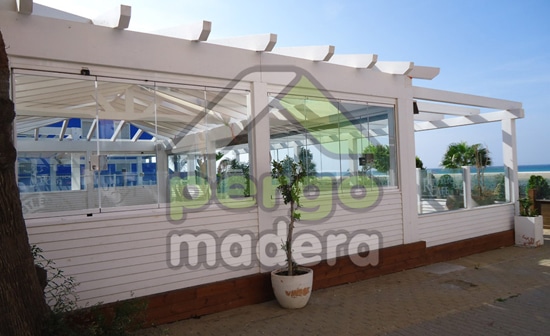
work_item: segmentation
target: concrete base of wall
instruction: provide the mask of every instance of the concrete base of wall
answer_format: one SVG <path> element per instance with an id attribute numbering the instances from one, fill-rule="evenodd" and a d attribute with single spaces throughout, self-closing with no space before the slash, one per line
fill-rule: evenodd
<path id="1" fill-rule="evenodd" d="M 514 244 L 514 231 L 510 230 L 488 235 L 427 248 L 425 242 L 419 242 L 381 249 L 379 253 L 379 263 L 375 266 L 362 267 L 355 265 L 348 256 L 337 259 L 335 264 L 331 266 L 324 262 L 314 266 L 314 279 L 313 290 L 359 281 L 425 265 L 454 259 Z M 274 299 L 271 286 L 269 273 L 258 274 L 154 295 L 144 298 L 148 302 L 146 326 L 151 325 L 157 325 L 214 313 L 247 305 L 260 303 Z"/>

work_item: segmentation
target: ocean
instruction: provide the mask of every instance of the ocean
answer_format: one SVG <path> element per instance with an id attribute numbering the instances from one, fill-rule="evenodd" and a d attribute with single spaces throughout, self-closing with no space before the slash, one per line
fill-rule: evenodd
<path id="1" fill-rule="evenodd" d="M 550 164 L 535 164 L 533 165 L 518 165 L 518 172 L 521 173 L 530 173 L 530 172 L 534 173 L 538 172 L 545 173 L 550 173 Z M 485 168 L 485 173 L 501 173 L 505 170 L 503 166 L 489 166 Z M 448 170 L 444 168 L 427 168 L 434 174 L 439 174 L 447 172 Z M 476 171 L 474 167 L 470 171 L 475 172 Z"/>

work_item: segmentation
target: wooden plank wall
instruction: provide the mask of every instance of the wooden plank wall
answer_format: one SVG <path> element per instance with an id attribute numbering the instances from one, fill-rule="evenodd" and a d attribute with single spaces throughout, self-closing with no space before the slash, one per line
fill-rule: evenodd
<path id="1" fill-rule="evenodd" d="M 167 266 L 167 235 L 173 230 L 189 230 L 197 232 L 206 230 L 220 235 L 230 230 L 257 231 L 257 209 L 253 208 L 236 212 L 227 211 L 213 205 L 201 212 L 189 213 L 183 223 L 175 225 L 169 222 L 166 209 L 139 210 L 95 214 L 90 217 L 84 215 L 74 216 L 26 219 L 31 244 L 36 244 L 45 251 L 45 257 L 55 261 L 57 267 L 63 270 L 67 276 L 73 276 L 78 284 L 77 291 L 81 306 L 101 302 L 106 303 L 154 294 L 216 281 L 258 273 L 258 268 L 231 271 L 221 267 L 217 269 L 206 269 L 202 266 L 192 271 L 185 268 L 174 269 Z"/>
<path id="2" fill-rule="evenodd" d="M 541 202 L 539 200 L 538 202 L 540 205 L 540 213 L 543 217 L 543 223 L 544 229 L 550 229 L 550 203 L 549 201 L 545 201 Z"/>
<path id="3" fill-rule="evenodd" d="M 326 221 L 309 223 L 304 221 L 297 222 L 296 234 L 299 235 L 302 230 L 313 230 L 321 235 L 331 231 L 339 231 L 346 232 L 350 234 L 360 231 L 371 232 L 380 234 L 382 247 L 394 246 L 403 244 L 403 219 L 402 210 L 401 193 L 396 190 L 385 191 L 381 197 L 380 202 L 371 208 L 359 211 L 350 211 L 345 209 L 336 201 L 334 213 Z M 273 222 L 278 218 L 282 216 L 288 216 L 288 212 L 287 207 L 281 206 L 271 213 Z M 296 261 L 300 264 L 300 259 Z"/>
<path id="4" fill-rule="evenodd" d="M 471 209 L 462 209 L 444 212 L 420 215 L 418 225 L 421 240 L 426 241 L 428 247 L 445 244 L 455 241 L 477 237 L 497 232 L 505 231 L 513 229 L 514 204 L 501 204 L 497 205 L 487 206 Z"/>

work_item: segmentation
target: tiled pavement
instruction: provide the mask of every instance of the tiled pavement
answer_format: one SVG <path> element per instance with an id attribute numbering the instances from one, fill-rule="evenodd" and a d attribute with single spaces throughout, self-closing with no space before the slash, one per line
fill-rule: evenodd
<path id="1" fill-rule="evenodd" d="M 550 335 L 550 231 L 546 230 L 545 245 L 536 249 L 509 247 L 474 255 L 464 258 L 405 271 L 356 283 L 315 291 L 306 307 L 298 310 L 281 309 L 275 301 L 240 308 L 141 331 L 138 335 L 277 335 L 421 335 Z"/>

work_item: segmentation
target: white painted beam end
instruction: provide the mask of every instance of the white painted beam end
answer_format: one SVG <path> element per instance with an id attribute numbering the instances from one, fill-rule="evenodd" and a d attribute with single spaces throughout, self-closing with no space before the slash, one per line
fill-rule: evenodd
<path id="1" fill-rule="evenodd" d="M 287 47 L 283 47 L 275 48 L 271 51 L 276 54 L 293 57 L 306 59 L 314 61 L 329 61 L 332 57 L 334 55 L 335 47 L 331 45 L 325 45 L 323 46 L 309 46 Z"/>
<path id="2" fill-rule="evenodd" d="M 17 9 L 20 14 L 30 15 L 33 11 L 33 0 L 17 0 Z"/>
<path id="3" fill-rule="evenodd" d="M 212 28 L 212 24 L 210 21 L 202 20 L 202 21 L 166 28 L 153 32 L 155 34 L 170 37 L 178 38 L 197 42 L 200 41 L 207 41 L 210 34 Z"/>
<path id="4" fill-rule="evenodd" d="M 272 33 L 268 34 L 264 34 L 243 36 L 218 39 L 207 41 L 210 43 L 227 46 L 251 50 L 256 51 L 272 51 L 277 41 L 277 35 Z"/>
<path id="5" fill-rule="evenodd" d="M 336 54 L 330 59 L 330 63 L 342 65 L 357 68 L 362 68 L 371 69 L 376 63 L 379 55 L 373 54 Z"/>
<path id="6" fill-rule="evenodd" d="M 385 61 L 375 63 L 373 68 L 385 73 L 399 75 L 408 75 L 412 70 L 414 66 L 414 62 L 399 62 Z"/>
<path id="7" fill-rule="evenodd" d="M 418 66 L 414 66 L 410 72 L 407 75 L 412 78 L 421 79 L 431 80 L 437 76 L 440 72 L 440 68 L 436 67 Z"/>
<path id="8" fill-rule="evenodd" d="M 131 16 L 131 7 L 126 5 L 120 5 L 100 15 L 92 20 L 93 24 L 95 25 L 118 29 L 125 29 L 129 27 Z"/>

